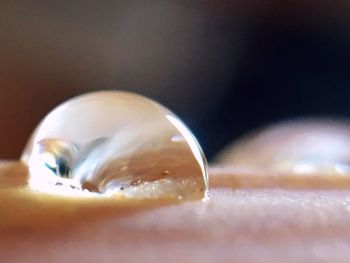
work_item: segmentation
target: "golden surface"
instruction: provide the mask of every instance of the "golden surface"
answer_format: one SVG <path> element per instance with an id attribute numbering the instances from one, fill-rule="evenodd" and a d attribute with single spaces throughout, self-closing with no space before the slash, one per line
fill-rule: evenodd
<path id="1" fill-rule="evenodd" d="M 268 182 L 271 178 L 265 174 L 256 175 L 252 173 L 245 183 L 235 184 L 223 181 L 228 179 L 242 181 L 245 175 L 243 171 L 234 170 L 230 173 L 229 168 L 211 168 L 210 173 L 212 184 L 210 200 L 176 203 L 171 203 L 165 200 L 119 200 L 104 198 L 77 198 L 48 195 L 26 189 L 26 169 L 20 163 L 3 162 L 0 169 L 0 212 L 0 255 L 3 262 L 242 262 L 350 262 L 350 192 L 342 188 L 323 187 L 317 190 L 312 183 L 308 187 L 284 187 L 290 184 L 282 178 L 274 184 L 264 183 L 256 184 L 255 178 L 262 182 L 265 175 Z"/>

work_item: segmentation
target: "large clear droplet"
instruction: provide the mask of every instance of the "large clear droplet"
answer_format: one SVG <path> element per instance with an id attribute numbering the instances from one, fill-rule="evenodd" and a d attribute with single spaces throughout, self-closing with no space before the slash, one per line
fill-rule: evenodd
<path id="1" fill-rule="evenodd" d="M 185 125 L 171 112 L 157 103 L 141 96 L 129 93 L 113 91 L 105 91 L 83 95 L 72 99 L 60 105 L 45 117 L 34 132 L 23 153 L 22 160 L 29 166 L 30 178 L 30 186 L 35 189 L 52 192 L 71 194 L 119 194 L 123 196 L 142 197 L 158 197 L 195 198 L 204 197 L 208 188 L 207 165 L 202 150 L 194 137 Z"/>

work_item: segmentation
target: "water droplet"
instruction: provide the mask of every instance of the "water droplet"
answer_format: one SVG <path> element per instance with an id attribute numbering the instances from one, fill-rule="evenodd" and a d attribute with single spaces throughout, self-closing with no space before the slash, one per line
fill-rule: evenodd
<path id="1" fill-rule="evenodd" d="M 44 191 L 71 194 L 94 193 L 100 195 L 112 195 L 117 194 L 136 197 L 156 197 L 163 196 L 170 197 L 193 198 L 204 197 L 208 188 L 207 165 L 202 150 L 194 137 L 185 125 L 171 112 L 156 102 L 135 94 L 113 91 L 107 91 L 87 94 L 72 99 L 60 105 L 46 116 L 33 133 L 22 155 L 22 160 L 29 166 L 30 178 L 29 184 L 32 188 Z M 173 138 L 184 138 L 179 140 Z"/>
<path id="2" fill-rule="evenodd" d="M 350 126 L 349 122 L 324 119 L 289 121 L 270 126 L 252 134 L 241 140 L 236 142 L 221 153 L 217 159 L 217 162 L 222 165 L 234 165 L 244 167 L 248 167 L 263 170 L 301 174 L 341 174 L 348 175 L 350 171 Z"/>

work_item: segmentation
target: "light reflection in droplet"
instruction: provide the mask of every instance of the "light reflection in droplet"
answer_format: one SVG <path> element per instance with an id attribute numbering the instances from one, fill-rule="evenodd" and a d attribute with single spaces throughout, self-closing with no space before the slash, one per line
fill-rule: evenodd
<path id="1" fill-rule="evenodd" d="M 95 193 L 106 195 L 116 194 L 126 196 L 156 197 L 163 196 L 180 198 L 193 198 L 204 197 L 208 188 L 207 165 L 202 151 L 197 141 L 185 125 L 171 112 L 157 103 L 138 95 L 122 92 L 106 91 L 88 94 L 72 99 L 59 106 L 46 116 L 34 132 L 23 153 L 22 159 L 29 167 L 31 187 L 38 190 L 70 194 Z"/>

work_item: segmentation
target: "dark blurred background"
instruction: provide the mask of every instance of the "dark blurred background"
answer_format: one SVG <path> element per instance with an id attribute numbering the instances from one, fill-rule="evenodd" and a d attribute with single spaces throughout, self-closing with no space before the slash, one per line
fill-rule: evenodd
<path id="1" fill-rule="evenodd" d="M 116 1 L 80 1 L 0 1 L 0 115 L 1 121 L 0 158 L 14 158 L 18 157 L 29 135 L 41 118 L 57 104 L 77 94 L 100 89 L 116 89 L 137 92 L 157 100 L 177 113 L 194 132 L 209 158 L 237 137 L 261 125 L 289 118 L 308 116 L 347 117 L 350 113 L 350 2 L 344 1 Z"/>

